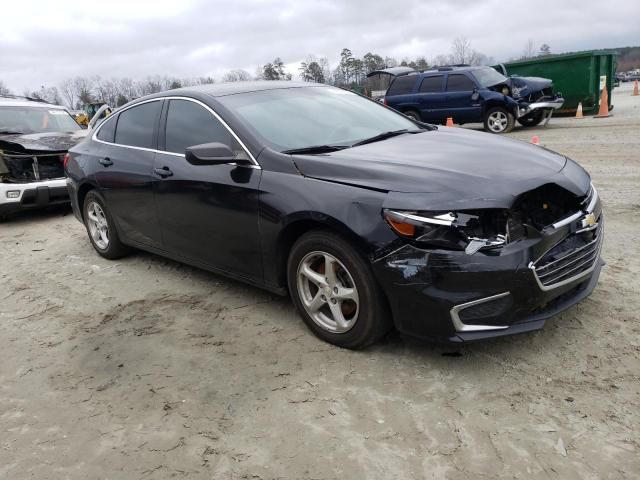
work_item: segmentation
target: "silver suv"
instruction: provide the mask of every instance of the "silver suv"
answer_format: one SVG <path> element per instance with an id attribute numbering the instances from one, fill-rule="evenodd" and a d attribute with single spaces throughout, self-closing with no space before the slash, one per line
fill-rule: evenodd
<path id="1" fill-rule="evenodd" d="M 64 173 L 63 161 L 68 149 L 85 136 L 87 131 L 82 129 L 64 107 L 26 98 L 8 96 L 0 98 L 0 220 L 9 214 L 21 210 L 69 202 Z"/>

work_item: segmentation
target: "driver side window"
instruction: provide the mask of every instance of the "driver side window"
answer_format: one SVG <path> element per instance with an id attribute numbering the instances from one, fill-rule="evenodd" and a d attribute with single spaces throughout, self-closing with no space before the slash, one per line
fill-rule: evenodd
<path id="1" fill-rule="evenodd" d="M 228 146 L 237 154 L 245 154 L 243 149 L 223 124 L 208 111 L 200 105 L 186 100 L 170 100 L 167 115 L 165 134 L 165 150 L 168 152 L 184 154 L 187 147 L 208 143 L 218 142 Z"/>

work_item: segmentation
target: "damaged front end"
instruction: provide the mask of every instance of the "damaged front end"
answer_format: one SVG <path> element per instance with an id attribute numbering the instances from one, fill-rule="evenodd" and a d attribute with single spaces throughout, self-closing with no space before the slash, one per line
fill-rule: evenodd
<path id="1" fill-rule="evenodd" d="M 513 76 L 506 78 L 504 82 L 490 87 L 490 89 L 511 97 L 518 103 L 517 118 L 522 119 L 521 123 L 526 126 L 532 126 L 537 124 L 544 120 L 544 124 L 548 123 L 554 111 L 560 109 L 564 103 L 564 99 L 561 93 L 554 91 L 552 80 L 545 78 Z"/>
<path id="2" fill-rule="evenodd" d="M 63 158 L 66 152 L 16 152 L 4 150 L 0 150 L 0 182 L 5 183 L 30 183 L 45 180 L 64 178 Z"/>
<path id="3" fill-rule="evenodd" d="M 600 201 L 596 189 L 591 185 L 587 193 L 579 196 L 555 184 L 545 184 L 517 197 L 508 208 L 467 209 L 456 211 L 410 211 L 388 208 L 382 212 L 386 222 L 403 240 L 404 245 L 374 262 L 374 268 L 380 280 L 393 294 L 389 296 L 399 329 L 412 335 L 460 342 L 534 330 L 542 327 L 547 319 L 574 304 L 589 294 L 595 286 L 601 265 L 600 252 L 604 233 Z"/>

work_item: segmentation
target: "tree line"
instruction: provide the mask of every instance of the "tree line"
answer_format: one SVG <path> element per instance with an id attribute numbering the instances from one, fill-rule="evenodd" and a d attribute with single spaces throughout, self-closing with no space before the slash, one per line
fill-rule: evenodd
<path id="1" fill-rule="evenodd" d="M 495 63 L 494 59 L 473 48 L 471 42 L 465 37 L 458 37 L 452 43 L 450 53 L 437 55 L 428 61 L 425 56 L 398 59 L 369 52 L 360 57 L 355 56 L 350 48 L 341 49 L 339 62 L 332 68 L 327 58 L 309 55 L 301 62 L 297 72 L 289 72 L 280 56 L 259 67 L 253 75 L 243 69 L 234 69 L 223 74 L 221 78 L 222 82 L 234 82 L 254 80 L 291 80 L 296 77 L 304 81 L 323 83 L 353 88 L 364 85 L 368 74 L 376 70 L 399 66 L 406 66 L 418 70 L 424 70 L 434 66 L 462 64 L 477 65 L 490 65 Z M 215 83 L 214 78 L 207 76 L 191 78 L 180 78 L 156 75 L 150 76 L 143 80 L 135 80 L 127 77 L 106 79 L 99 76 L 87 77 L 80 76 L 65 80 L 56 86 L 43 86 L 37 90 L 24 90 L 23 96 L 41 99 L 51 103 L 63 105 L 70 109 L 81 109 L 89 103 L 104 102 L 113 106 L 120 106 L 133 99 L 149 94 L 188 86 Z M 528 40 L 522 59 L 535 56 L 533 42 Z M 544 43 L 540 48 L 539 55 L 550 54 L 550 47 Z M 0 95 L 12 94 L 7 87 L 0 81 Z"/>

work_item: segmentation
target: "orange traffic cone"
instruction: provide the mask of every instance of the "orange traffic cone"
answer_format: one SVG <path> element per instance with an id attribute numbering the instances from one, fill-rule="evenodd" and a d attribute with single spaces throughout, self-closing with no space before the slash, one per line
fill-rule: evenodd
<path id="1" fill-rule="evenodd" d="M 584 118 L 583 113 L 582 103 L 580 101 L 577 108 L 575 119 L 580 119 Z"/>
<path id="2" fill-rule="evenodd" d="M 454 125 L 452 117 L 447 117 L 446 124 L 447 127 L 453 127 Z"/>
<path id="3" fill-rule="evenodd" d="M 531 143 L 535 145 L 539 145 L 540 144 L 540 140 L 539 136 L 535 135 L 533 137 L 532 135 Z"/>
<path id="4" fill-rule="evenodd" d="M 639 90 L 638 80 L 635 80 L 634 84 L 634 88 L 633 91 L 632 96 L 636 96 L 640 95 Z"/>
<path id="5" fill-rule="evenodd" d="M 600 104 L 598 114 L 594 118 L 605 118 L 610 116 L 609 112 L 608 103 L 608 92 L 605 84 L 605 86 L 602 91 L 600 100 Z"/>

